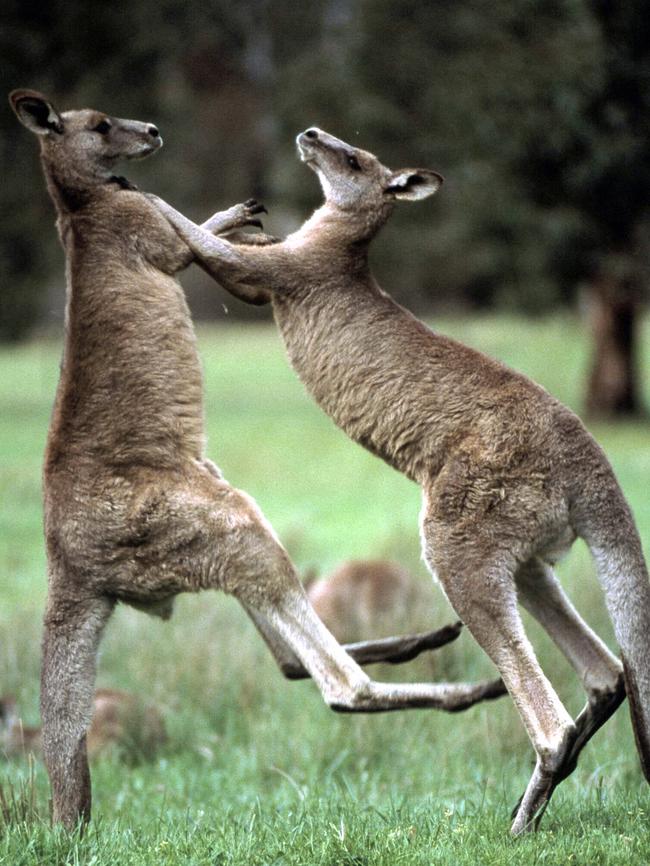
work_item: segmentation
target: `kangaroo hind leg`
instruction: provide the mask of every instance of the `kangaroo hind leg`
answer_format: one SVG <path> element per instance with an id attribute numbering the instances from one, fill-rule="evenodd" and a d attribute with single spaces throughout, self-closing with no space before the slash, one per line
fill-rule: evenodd
<path id="1" fill-rule="evenodd" d="M 86 734 L 91 721 L 96 670 L 96 654 L 101 635 L 115 603 L 105 598 L 63 598 L 51 589 L 44 621 L 42 674 L 41 679 L 41 703 L 43 754 L 51 785 L 53 801 L 53 820 L 71 829 L 80 821 L 86 822 L 90 819 L 91 799 L 90 776 L 86 751 Z"/>
<path id="2" fill-rule="evenodd" d="M 287 570 L 282 591 L 278 591 L 280 581 L 276 572 L 271 582 L 274 590 L 266 599 L 262 596 L 263 579 L 254 581 L 254 592 L 249 595 L 242 587 L 236 594 L 257 626 L 284 672 L 297 678 L 307 674 L 313 678 L 327 704 L 340 712 L 372 712 L 425 707 L 456 711 L 467 708 L 480 701 L 497 697 L 505 692 L 500 680 L 488 683 L 412 684 L 379 683 L 371 680 L 326 628 L 313 610 L 294 572 Z M 273 569 L 272 560 L 266 557 L 267 568 Z"/>
<path id="3" fill-rule="evenodd" d="M 460 533 L 454 538 L 447 525 L 438 525 L 434 519 L 425 516 L 423 527 L 427 561 L 438 577 L 455 611 L 496 666 L 513 699 L 536 753 L 536 766 L 526 791 L 520 802 L 511 830 L 514 836 L 533 828 L 544 810 L 556 784 L 557 771 L 563 766 L 575 736 L 574 723 L 543 672 L 526 635 L 518 608 L 513 559 L 508 552 L 502 554 L 494 548 L 494 532 L 484 544 L 475 531 L 470 545 Z"/>
<path id="4" fill-rule="evenodd" d="M 615 711 L 625 698 L 625 688 L 622 664 L 581 617 L 565 594 L 550 565 L 538 559 L 533 559 L 520 568 L 515 576 L 521 603 L 546 631 L 576 671 L 587 693 L 587 702 L 575 721 L 577 733 L 563 766 L 558 773 L 557 783 L 568 776 L 576 767 L 580 751 L 597 731 Z"/>
<path id="5" fill-rule="evenodd" d="M 455 640 L 460 634 L 462 627 L 460 621 L 434 631 L 411 635 L 383 638 L 341 645 L 345 652 L 359 665 L 365 665 L 382 662 L 392 664 L 401 664 L 412 660 L 425 651 L 437 649 Z M 286 679 L 296 680 L 308 678 L 310 674 L 286 642 L 280 638 L 278 633 L 261 614 L 244 604 L 244 607 L 267 645 Z"/>

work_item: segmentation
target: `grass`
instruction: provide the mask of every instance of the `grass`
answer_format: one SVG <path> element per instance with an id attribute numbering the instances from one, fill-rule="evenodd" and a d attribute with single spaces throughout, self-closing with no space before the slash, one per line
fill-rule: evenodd
<path id="1" fill-rule="evenodd" d="M 171 740 L 158 760 L 129 767 L 110 757 L 93 765 L 94 821 L 83 839 L 49 827 L 47 778 L 41 765 L 15 760 L 0 767 L 0 864 L 283 864 L 366 866 L 373 864 L 647 864 L 650 860 L 647 826 L 650 803 L 638 766 L 626 711 L 618 712 L 585 752 L 578 771 L 558 789 L 538 835 L 514 842 L 507 835 L 509 810 L 527 782 L 533 756 L 510 701 L 502 700 L 453 717 L 424 711 L 380 716 L 337 716 L 326 709 L 311 683 L 285 683 L 235 601 L 211 592 L 180 599 L 172 622 L 165 624 L 123 607 L 115 613 L 102 644 L 98 684 L 131 689 L 164 707 Z M 313 566 L 324 572 L 348 557 L 385 556 L 398 559 L 428 579 L 419 557 L 417 488 L 345 438 L 308 399 L 287 364 L 272 326 L 238 326 L 203 329 L 199 336 L 205 364 L 209 452 L 232 482 L 254 494 L 302 571 Z M 55 340 L 0 350 L 0 546 L 0 690 L 16 693 L 28 723 L 37 723 L 40 622 L 45 590 L 40 501 L 40 463 L 61 349 Z M 440 329 L 527 372 L 565 402 L 579 408 L 588 350 L 578 325 L 570 317 L 531 321 L 490 317 L 440 322 Z M 593 431 L 609 455 L 635 511 L 644 541 L 650 540 L 650 427 L 629 423 Z M 492 667 L 466 634 L 456 644 L 399 670 L 380 671 L 382 677 L 469 679 L 493 675 Z M 611 642 L 611 632 L 586 552 L 578 546 L 561 570 L 566 589 L 595 628 Z M 544 637 L 531 625 L 531 634 L 547 672 L 573 713 L 583 698 L 572 672 Z M 454 617 L 441 594 L 426 620 L 440 625 Z"/>

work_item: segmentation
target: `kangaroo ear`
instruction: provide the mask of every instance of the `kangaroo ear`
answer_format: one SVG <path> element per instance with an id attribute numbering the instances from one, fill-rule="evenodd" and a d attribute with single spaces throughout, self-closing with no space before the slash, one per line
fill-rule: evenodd
<path id="1" fill-rule="evenodd" d="M 414 201 L 423 199 L 435 193 L 443 182 L 442 176 L 435 172 L 424 169 L 402 169 L 393 173 L 389 179 L 384 191 L 397 199 Z"/>
<path id="2" fill-rule="evenodd" d="M 64 122 L 60 115 L 44 95 L 36 91 L 26 90 L 14 90 L 9 95 L 9 101 L 20 122 L 31 131 L 39 135 L 47 135 L 53 133 L 62 134 L 64 130 Z"/>

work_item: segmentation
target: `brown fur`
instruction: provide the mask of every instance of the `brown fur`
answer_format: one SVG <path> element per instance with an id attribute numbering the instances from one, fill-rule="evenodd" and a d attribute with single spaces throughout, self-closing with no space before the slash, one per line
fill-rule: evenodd
<path id="1" fill-rule="evenodd" d="M 157 750 L 167 742 L 166 728 L 163 716 L 154 706 L 142 704 L 137 697 L 127 692 L 113 689 L 96 689 L 94 696 L 91 722 L 87 735 L 87 756 L 92 760 L 116 748 L 126 757 L 153 757 Z M 7 757 L 24 754 L 40 755 L 42 751 L 42 728 L 23 726 L 14 698 L 5 695 L 0 701 L 0 749 Z"/>
<path id="2" fill-rule="evenodd" d="M 156 129 L 149 124 L 118 119 L 90 109 L 59 113 L 41 93 L 14 90 L 9 99 L 20 121 L 40 137 L 42 165 L 58 217 L 58 227 L 67 260 L 67 310 L 64 354 L 45 455 L 44 476 L 45 531 L 48 563 L 48 599 L 44 622 L 41 703 L 43 752 L 52 787 L 54 819 L 69 827 L 90 815 L 90 779 L 86 755 L 86 734 L 91 720 L 97 647 L 105 625 L 117 601 L 168 618 L 176 593 L 214 587 L 234 594 L 245 607 L 284 670 L 305 670 L 315 678 L 327 702 L 335 708 L 360 711 L 425 705 L 456 709 L 501 692 L 501 685 L 397 686 L 373 683 L 333 639 L 310 608 L 291 562 L 254 500 L 228 484 L 204 453 L 202 378 L 195 338 L 184 296 L 173 275 L 192 260 L 193 254 L 155 207 L 127 181 L 111 174 L 116 160 L 146 156 L 162 144 Z M 247 202 L 215 216 L 202 227 L 209 231 L 225 231 L 254 222 L 259 206 Z"/>
<path id="3" fill-rule="evenodd" d="M 551 565 L 579 534 L 593 552 L 627 670 L 626 687 L 632 696 L 633 718 L 645 773 L 650 779 L 650 654 L 646 646 L 650 625 L 650 586 L 639 539 L 630 510 L 604 454 L 574 414 L 532 381 L 478 352 L 427 328 L 377 286 L 368 266 L 368 245 L 400 199 L 419 199 L 436 191 L 442 178 L 419 168 L 392 172 L 371 155 L 315 128 L 297 137 L 301 157 L 320 177 L 326 203 L 296 232 L 277 246 L 242 251 L 205 233 L 164 202 L 156 203 L 213 276 L 238 297 L 257 303 L 269 298 L 293 366 L 315 400 L 349 436 L 421 485 L 423 491 L 422 532 L 425 559 L 460 617 L 498 668 L 518 708 L 537 755 L 537 768 L 519 805 L 512 830 L 515 835 L 536 825 L 556 784 L 574 768 L 581 748 L 623 699 L 623 666 L 575 612 L 554 576 Z M 524 632 L 517 606 L 518 599 L 538 618 L 573 664 L 587 690 L 588 704 L 574 723 L 542 672 Z"/>
<path id="4" fill-rule="evenodd" d="M 339 641 L 351 642 L 369 638 L 387 636 L 401 630 L 414 628 L 417 620 L 425 615 L 430 620 L 435 607 L 433 588 L 426 585 L 426 580 L 419 580 L 406 569 L 395 562 L 384 560 L 350 560 L 341 564 L 328 576 L 305 584 L 309 600 L 319 617 Z"/>

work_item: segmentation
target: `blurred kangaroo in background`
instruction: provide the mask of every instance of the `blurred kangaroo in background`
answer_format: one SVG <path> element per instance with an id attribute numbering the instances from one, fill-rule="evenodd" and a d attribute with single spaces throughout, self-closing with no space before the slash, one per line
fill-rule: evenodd
<path id="1" fill-rule="evenodd" d="M 643 774 L 650 780 L 650 585 L 635 522 L 605 455 L 575 415 L 532 381 L 474 350 L 430 330 L 384 292 L 369 273 L 368 246 L 400 200 L 417 201 L 435 193 L 443 180 L 436 172 L 420 169 L 389 170 L 374 156 L 313 127 L 297 137 L 300 158 L 319 176 L 326 202 L 295 232 L 278 245 L 252 249 L 238 248 L 203 231 L 164 202 L 156 202 L 211 275 L 238 297 L 257 304 L 269 298 L 292 364 L 314 399 L 348 435 L 423 487 L 421 530 L 425 558 L 461 619 L 497 667 L 517 707 L 537 756 L 535 771 L 513 814 L 514 835 L 536 826 L 556 785 L 574 770 L 580 750 L 628 694 Z M 577 614 L 554 575 L 553 564 L 578 536 L 583 537 L 593 554 L 622 657 L 622 664 Z M 587 704 L 574 722 L 544 675 L 525 634 L 517 605 L 518 600 L 539 620 L 576 670 L 587 693 Z"/>
<path id="2" fill-rule="evenodd" d="M 370 636 L 378 637 L 394 633 L 396 629 L 412 628 L 425 617 L 430 621 L 435 609 L 434 586 L 419 579 L 408 570 L 397 563 L 385 560 L 350 560 L 342 563 L 329 575 L 319 579 L 314 575 L 308 577 L 303 583 L 312 606 L 325 625 L 339 641 L 357 641 Z"/>
<path id="3" fill-rule="evenodd" d="M 19 120 L 41 140 L 41 159 L 67 261 L 67 303 L 64 353 L 44 461 L 45 534 L 48 559 L 48 599 L 44 621 L 41 702 L 43 752 L 52 787 L 54 819 L 69 827 L 90 815 L 91 797 L 85 738 L 92 714 L 97 647 L 106 622 L 118 600 L 166 619 L 176 593 L 216 587 L 234 595 L 244 605 L 287 677 L 313 676 L 327 704 L 339 710 L 370 711 L 422 706 L 458 710 L 503 691 L 503 684 L 391 685 L 372 682 L 329 633 L 312 610 L 288 556 L 254 501 L 227 483 L 215 465 L 205 458 L 201 368 L 187 304 L 174 274 L 194 260 L 192 252 L 151 202 L 125 179 L 112 174 L 116 160 L 148 157 L 163 144 L 155 126 L 88 109 L 61 113 L 39 92 L 19 89 L 9 96 Z M 403 661 L 456 636 L 458 629 L 375 642 L 350 650 L 360 662 L 383 660 Z M 207 231 L 227 231 L 253 222 L 261 207 L 249 202 L 216 215 L 202 226 Z"/>
<path id="4" fill-rule="evenodd" d="M 94 694 L 91 723 L 87 733 L 87 750 L 89 759 L 93 759 L 115 747 L 126 757 L 137 759 L 141 757 L 152 758 L 157 750 L 167 742 L 166 728 L 163 716 L 154 706 L 143 704 L 135 695 L 116 689 L 97 689 Z M 39 756 L 42 751 L 42 727 L 28 727 L 23 725 L 15 699 L 11 696 L 5 696 L 0 699 L 0 751 L 8 757 L 32 753 Z"/>

